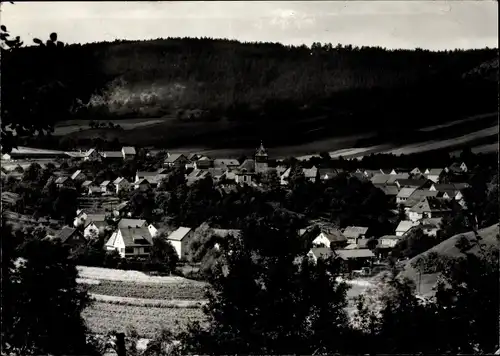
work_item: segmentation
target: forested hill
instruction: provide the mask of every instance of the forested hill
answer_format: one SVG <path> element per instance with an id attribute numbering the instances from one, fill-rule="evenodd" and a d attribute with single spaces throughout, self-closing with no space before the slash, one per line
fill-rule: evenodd
<path id="1" fill-rule="evenodd" d="M 289 130 L 303 132 L 320 128 L 333 129 L 340 134 L 356 131 L 389 128 L 393 130 L 403 127 L 424 125 L 497 110 L 497 83 L 490 78 L 498 78 L 498 51 L 494 49 L 442 52 L 433 52 L 421 50 L 387 50 L 380 48 L 358 48 L 315 44 L 311 47 L 296 47 L 267 43 L 242 43 L 226 40 L 176 38 L 144 41 L 120 41 L 66 46 L 48 66 L 40 47 L 29 47 L 4 55 L 2 66 L 3 88 L 8 88 L 13 96 L 23 83 L 41 86 L 46 78 L 47 67 L 57 68 L 57 77 L 65 84 L 66 94 L 80 99 L 84 105 L 74 105 L 67 118 L 91 119 L 96 118 L 166 117 L 208 123 L 216 127 L 226 128 L 228 124 L 242 123 L 247 134 L 262 128 L 260 123 L 266 122 L 273 135 L 285 122 Z M 12 106 L 14 101 L 4 97 L 2 108 Z M 485 63 L 496 64 L 491 77 L 491 65 L 486 65 L 488 75 L 483 75 Z"/>

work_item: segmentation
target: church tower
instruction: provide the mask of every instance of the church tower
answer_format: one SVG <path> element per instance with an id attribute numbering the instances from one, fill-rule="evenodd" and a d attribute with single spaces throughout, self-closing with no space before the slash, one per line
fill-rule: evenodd
<path id="1" fill-rule="evenodd" d="M 268 155 L 261 141 L 261 143 L 260 147 L 256 150 L 255 157 L 255 172 L 258 173 L 263 173 L 267 172 L 268 168 Z"/>

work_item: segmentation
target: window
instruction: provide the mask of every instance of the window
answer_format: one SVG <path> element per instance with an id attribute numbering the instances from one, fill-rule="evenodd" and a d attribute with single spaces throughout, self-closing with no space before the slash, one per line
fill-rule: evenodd
<path id="1" fill-rule="evenodd" d="M 132 247 L 126 247 L 125 249 L 125 253 L 134 253 L 134 248 Z"/>

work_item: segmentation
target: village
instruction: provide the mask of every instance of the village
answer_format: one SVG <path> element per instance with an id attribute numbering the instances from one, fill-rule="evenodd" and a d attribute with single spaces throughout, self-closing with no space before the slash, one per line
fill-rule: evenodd
<path id="1" fill-rule="evenodd" d="M 106 239 L 102 248 L 107 251 L 116 251 L 121 258 L 140 258 L 148 256 L 155 237 L 164 226 L 158 226 L 158 221 L 149 221 L 134 214 L 130 207 L 130 194 L 134 192 L 155 192 L 173 170 L 182 171 L 187 185 L 191 185 L 210 176 L 214 185 L 227 192 L 238 186 L 247 186 L 257 189 L 263 189 L 262 176 L 272 174 L 277 180 L 282 189 L 289 189 L 289 181 L 293 169 L 289 162 L 270 160 L 267 150 L 261 142 L 253 157 L 239 160 L 232 158 L 213 159 L 202 154 L 160 152 L 155 155 L 161 166 L 155 170 L 136 170 L 134 174 L 127 176 L 116 175 L 114 179 L 98 177 L 89 170 L 78 169 L 79 164 L 91 164 L 95 162 L 118 165 L 133 162 L 139 158 L 135 147 L 124 147 L 119 151 L 99 151 L 92 149 L 85 151 L 62 152 L 19 148 L 2 157 L 2 178 L 11 182 L 21 181 L 31 164 L 54 167 L 48 179 L 57 189 L 68 189 L 76 192 L 78 205 L 73 207 L 74 214 L 72 224 L 42 216 L 35 218 L 19 213 L 17 207 L 21 196 L 14 191 L 5 190 L 10 184 L 5 184 L 2 192 L 3 214 L 14 221 L 47 227 L 49 232 L 46 238 L 57 239 L 75 249 L 104 234 Z M 462 193 L 468 186 L 468 168 L 465 162 L 458 161 L 447 167 L 416 167 L 412 169 L 395 168 L 388 170 L 358 169 L 351 171 L 328 167 L 322 164 L 301 168 L 305 180 L 311 183 L 328 181 L 341 174 L 372 184 L 383 192 L 396 218 L 393 231 L 380 235 L 369 226 L 336 226 L 326 219 L 317 219 L 302 228 L 298 233 L 312 243 L 309 255 L 313 260 L 333 255 L 342 259 L 345 263 L 347 273 L 369 276 L 385 266 L 384 262 L 394 247 L 409 234 L 419 228 L 429 239 L 438 240 L 443 226 L 443 220 L 466 208 Z M 181 263 L 190 263 L 190 246 L 199 226 L 170 226 L 166 238 L 174 248 Z M 64 168 L 63 159 L 73 161 L 72 168 Z M 216 229 L 220 235 L 228 235 L 221 229 Z"/>

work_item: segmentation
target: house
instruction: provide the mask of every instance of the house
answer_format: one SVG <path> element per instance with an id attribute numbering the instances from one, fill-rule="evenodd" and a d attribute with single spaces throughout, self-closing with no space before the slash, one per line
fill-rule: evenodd
<path id="1" fill-rule="evenodd" d="M 122 218 L 118 223 L 118 228 L 134 227 L 138 228 L 147 227 L 147 223 L 146 220 L 140 219 L 134 219 Z"/>
<path id="2" fill-rule="evenodd" d="M 113 215 L 116 217 L 125 216 L 123 215 L 128 215 L 131 214 L 127 211 L 129 207 L 129 203 L 130 202 L 126 201 L 118 204 L 113 210 Z"/>
<path id="3" fill-rule="evenodd" d="M 386 170 L 388 169 L 383 170 L 385 169 L 380 169 L 380 173 L 386 175 L 396 175 L 398 174 L 394 169 L 390 169 Z"/>
<path id="4" fill-rule="evenodd" d="M 136 155 L 136 151 L 134 147 L 128 146 L 123 146 L 121 152 L 124 160 L 130 160 L 134 159 Z"/>
<path id="5" fill-rule="evenodd" d="M 306 179 L 307 180 L 314 183 L 317 179 L 319 177 L 318 174 L 319 174 L 318 169 L 314 166 L 310 168 L 305 168 L 303 169 L 304 175 Z"/>
<path id="6" fill-rule="evenodd" d="M 116 190 L 116 194 L 118 194 L 122 191 L 129 191 L 131 187 L 130 181 L 129 183 L 128 180 L 122 177 L 120 177 L 116 179 L 112 182 Z"/>
<path id="7" fill-rule="evenodd" d="M 371 178 L 376 175 L 381 174 L 380 170 L 360 170 L 355 172 L 359 173 L 363 173 L 363 175 L 369 178 Z M 383 175 L 385 175 L 384 173 Z"/>
<path id="8" fill-rule="evenodd" d="M 443 217 L 450 214 L 452 210 L 446 200 L 434 197 L 423 197 L 417 204 L 410 208 L 408 216 L 411 221 L 418 221 L 424 218 Z"/>
<path id="9" fill-rule="evenodd" d="M 412 188 L 401 188 L 401 189 L 397 195 L 396 198 L 396 203 L 399 204 L 400 204 L 409 199 L 410 196 L 418 189 L 414 187 Z"/>
<path id="10" fill-rule="evenodd" d="M 459 163 L 455 162 L 450 166 L 445 168 L 445 171 L 448 173 L 453 173 L 458 174 L 463 173 L 467 173 L 468 169 L 467 164 L 466 166 L 465 162 Z"/>
<path id="11" fill-rule="evenodd" d="M 395 235 L 398 237 L 404 236 L 411 228 L 418 225 L 418 222 L 414 221 L 406 220 L 402 220 L 398 225 L 395 232 Z"/>
<path id="12" fill-rule="evenodd" d="M 313 260 L 315 262 L 316 262 L 320 259 L 327 259 L 333 256 L 334 255 L 332 250 L 328 247 L 314 247 L 308 252 L 307 256 Z"/>
<path id="13" fill-rule="evenodd" d="M 83 159 L 86 161 L 91 161 L 100 160 L 102 157 L 94 148 L 90 149 L 86 152 L 85 151 Z"/>
<path id="14" fill-rule="evenodd" d="M 194 162 L 193 163 L 193 167 L 196 169 L 205 169 L 212 168 L 214 165 L 214 160 L 213 160 L 206 156 L 203 156 Z"/>
<path id="15" fill-rule="evenodd" d="M 386 185 L 384 186 L 378 186 L 378 188 L 382 190 L 386 196 L 390 197 L 391 198 L 396 198 L 399 193 L 398 187 L 393 185 Z"/>
<path id="16" fill-rule="evenodd" d="M 108 180 L 105 180 L 100 184 L 100 188 L 102 193 L 113 193 L 115 190 L 116 189 L 112 182 Z"/>
<path id="17" fill-rule="evenodd" d="M 334 255 L 342 260 L 343 262 L 344 269 L 350 272 L 350 271 L 364 267 L 371 266 L 376 257 L 374 253 L 369 249 L 345 249 L 343 250 L 335 250 Z"/>
<path id="18" fill-rule="evenodd" d="M 328 227 L 320 227 L 319 234 L 314 238 L 312 242 L 313 246 L 318 246 L 318 247 L 322 246 L 330 248 L 333 247 L 344 247 L 347 243 L 347 238 L 343 235 L 341 231 L 337 229 Z"/>
<path id="19" fill-rule="evenodd" d="M 320 168 L 319 171 L 319 177 L 321 181 L 325 181 L 331 179 L 336 176 L 338 175 L 338 171 L 336 169 L 332 168 Z"/>
<path id="20" fill-rule="evenodd" d="M 146 256 L 148 255 L 153 242 L 150 232 L 146 226 L 138 227 L 129 226 L 125 227 L 118 226 L 116 230 L 111 236 L 105 245 L 106 250 L 111 251 L 116 249 L 122 258 L 136 256 Z"/>
<path id="21" fill-rule="evenodd" d="M 415 200 L 415 204 L 422 198 L 427 196 L 434 197 L 438 195 L 438 193 L 437 191 L 433 191 L 429 189 L 416 189 L 410 196 L 407 200 Z"/>
<path id="22" fill-rule="evenodd" d="M 366 235 L 368 231 L 368 227 L 351 226 L 344 228 L 343 234 L 347 239 L 347 243 L 350 244 L 355 244 L 358 238 L 362 238 L 367 237 Z"/>
<path id="23" fill-rule="evenodd" d="M 194 162 L 195 162 L 202 157 L 202 155 L 195 153 L 189 153 L 187 157 L 189 161 Z"/>
<path id="24" fill-rule="evenodd" d="M 88 188 L 94 183 L 90 180 L 84 180 L 86 181 L 82 182 L 81 187 L 83 190 L 88 190 Z"/>
<path id="25" fill-rule="evenodd" d="M 227 170 L 222 168 L 209 168 L 207 171 L 215 182 L 221 179 L 224 175 Z"/>
<path id="26" fill-rule="evenodd" d="M 194 235 L 194 231 L 190 228 L 186 227 L 180 227 L 170 234 L 167 239 L 172 245 L 175 249 L 178 255 L 181 260 L 188 258 L 188 248 L 191 241 Z"/>
<path id="27" fill-rule="evenodd" d="M 92 237 L 96 237 L 103 232 L 108 225 L 104 217 L 102 220 L 90 219 L 88 219 L 84 228 L 84 230 L 83 235 L 88 239 Z"/>
<path id="28" fill-rule="evenodd" d="M 413 169 L 410 172 L 411 175 L 419 175 L 423 174 L 422 170 L 417 167 Z"/>
<path id="29" fill-rule="evenodd" d="M 201 179 L 203 179 L 209 175 L 209 173 L 207 170 L 203 170 L 195 169 L 189 173 L 186 177 L 186 181 L 187 185 L 190 185 L 197 181 Z"/>
<path id="30" fill-rule="evenodd" d="M 59 240 L 65 245 L 69 245 L 71 250 L 73 250 L 77 248 L 86 245 L 87 241 L 83 235 L 78 229 L 66 226 L 65 226 L 55 234 L 54 238 Z"/>
<path id="31" fill-rule="evenodd" d="M 440 177 L 443 171 L 443 169 L 439 168 L 432 168 L 430 169 L 426 169 L 424 172 L 424 176 L 428 179 L 434 182 L 434 183 L 438 183 L 440 179 Z"/>
<path id="32" fill-rule="evenodd" d="M 91 184 L 88 186 L 87 195 L 98 195 L 102 194 L 102 192 L 101 187 L 93 184 Z"/>
<path id="33" fill-rule="evenodd" d="M 73 182 L 69 177 L 58 177 L 55 182 L 56 186 L 59 188 L 67 188 L 74 187 Z"/>
<path id="34" fill-rule="evenodd" d="M 215 168 L 219 168 L 228 169 L 236 168 L 241 165 L 237 159 L 215 159 L 213 163 L 213 167 Z"/>
<path id="35" fill-rule="evenodd" d="M 81 170 L 77 170 L 71 175 L 71 179 L 74 181 L 78 182 L 82 182 L 86 181 L 86 176 Z"/>
<path id="36" fill-rule="evenodd" d="M 385 235 L 379 238 L 379 243 L 378 248 L 393 248 L 398 242 L 401 238 L 401 236 L 393 235 Z"/>
<path id="37" fill-rule="evenodd" d="M 425 235 L 430 236 L 437 237 L 440 230 L 441 230 L 442 218 L 425 218 L 420 221 L 420 226 L 422 230 Z"/>
<path id="38" fill-rule="evenodd" d="M 151 185 L 147 179 L 143 178 L 134 183 L 134 188 L 142 191 L 146 191 L 150 189 L 151 189 Z"/>
<path id="39" fill-rule="evenodd" d="M 182 154 L 176 153 L 171 153 L 173 154 L 168 154 L 168 156 L 164 161 L 164 166 L 167 167 L 180 167 L 184 165 L 189 162 L 188 158 Z"/>
<path id="40" fill-rule="evenodd" d="M 135 181 L 133 182 L 138 182 L 143 179 L 147 179 L 156 177 L 159 173 L 155 171 L 153 172 L 142 171 L 138 171 L 136 172 Z"/>

